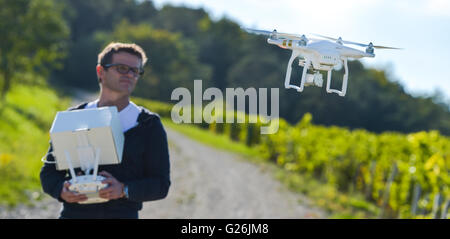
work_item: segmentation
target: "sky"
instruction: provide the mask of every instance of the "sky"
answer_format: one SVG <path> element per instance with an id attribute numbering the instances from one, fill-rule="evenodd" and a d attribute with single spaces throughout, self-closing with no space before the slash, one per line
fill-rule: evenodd
<path id="1" fill-rule="evenodd" d="M 311 0 L 307 1 L 293 0 L 154 0 L 155 7 L 159 8 L 167 4 L 197 8 L 203 7 L 215 21 L 225 17 L 234 21 L 244 27 L 266 30 L 298 34 L 307 34 L 315 33 L 351 41 L 403 48 L 403 50 L 389 50 L 375 49 L 376 58 L 363 58 L 362 62 L 365 66 L 385 70 L 388 74 L 388 79 L 400 82 L 408 93 L 415 95 L 428 95 L 433 93 L 437 90 L 443 94 L 446 102 L 450 102 L 450 0 L 340 0 Z M 349 84 L 351 84 L 351 69 L 349 69 Z M 279 64 L 287 64 L 288 58 L 285 62 Z"/>

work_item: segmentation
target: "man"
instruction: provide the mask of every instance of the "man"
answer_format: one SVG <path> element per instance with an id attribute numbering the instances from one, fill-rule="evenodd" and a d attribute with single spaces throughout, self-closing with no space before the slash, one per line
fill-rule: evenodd
<path id="1" fill-rule="evenodd" d="M 135 87 L 139 77 L 143 72 L 143 68 L 147 60 L 146 55 L 142 48 L 134 44 L 110 43 L 98 56 L 97 75 L 100 86 L 100 95 L 96 101 L 82 104 L 68 110 L 92 108 L 106 106 L 117 106 L 125 138 L 122 160 L 121 164 L 99 166 L 99 174 L 107 178 L 103 182 L 109 186 L 99 192 L 100 197 L 111 200 L 107 202 L 96 204 L 78 204 L 88 198 L 84 195 L 69 191 L 69 179 L 67 171 L 57 171 L 55 165 L 50 162 L 55 160 L 52 155 L 52 143 L 47 156 L 47 162 L 43 165 L 40 175 L 43 190 L 50 195 L 63 203 L 60 218 L 138 218 L 138 211 L 142 209 L 142 202 L 161 199 L 167 196 L 170 185 L 170 168 L 167 137 L 158 115 L 136 105 L 130 101 L 130 96 Z M 77 169 L 77 175 L 82 171 Z"/>

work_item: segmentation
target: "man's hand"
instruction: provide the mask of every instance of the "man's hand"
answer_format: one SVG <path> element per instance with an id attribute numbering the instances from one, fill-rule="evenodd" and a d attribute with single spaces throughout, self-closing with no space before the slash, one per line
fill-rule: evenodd
<path id="1" fill-rule="evenodd" d="M 98 174 L 100 175 L 106 178 L 106 179 L 101 182 L 104 184 L 108 184 L 110 185 L 106 188 L 102 189 L 99 191 L 99 195 L 101 198 L 110 199 L 118 199 L 124 197 L 124 191 L 123 193 L 124 185 L 124 184 L 120 182 L 110 174 L 105 171 L 103 171 Z"/>
<path id="2" fill-rule="evenodd" d="M 80 194 L 69 190 L 69 186 L 71 185 L 67 180 L 65 183 L 64 181 L 63 189 L 60 195 L 61 198 L 65 201 L 69 203 L 78 203 L 84 201 L 88 199 L 86 195 L 84 194 Z"/>

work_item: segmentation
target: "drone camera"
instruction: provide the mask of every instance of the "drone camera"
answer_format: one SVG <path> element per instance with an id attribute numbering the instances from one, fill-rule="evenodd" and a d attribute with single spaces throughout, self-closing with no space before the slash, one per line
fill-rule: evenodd
<path id="1" fill-rule="evenodd" d="M 306 74 L 306 77 L 305 86 L 313 86 L 322 87 L 323 83 L 323 78 L 321 73 L 319 72 L 317 72 L 313 74 Z"/>

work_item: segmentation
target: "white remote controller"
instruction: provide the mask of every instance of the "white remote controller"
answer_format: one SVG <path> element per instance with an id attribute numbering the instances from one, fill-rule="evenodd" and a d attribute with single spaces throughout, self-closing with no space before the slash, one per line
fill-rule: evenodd
<path id="1" fill-rule="evenodd" d="M 84 204 L 101 203 L 109 201 L 109 199 L 101 198 L 99 195 L 99 191 L 104 188 L 108 187 L 108 184 L 103 184 L 102 181 L 106 179 L 105 177 L 101 176 L 97 176 L 95 181 L 94 179 L 93 181 L 93 176 L 91 175 L 87 175 L 83 176 L 77 176 L 76 179 L 76 183 L 74 179 L 72 179 L 69 181 L 71 185 L 69 186 L 69 190 L 76 192 L 80 194 L 84 194 L 89 198 L 85 201 L 79 202 L 80 204 Z"/>

